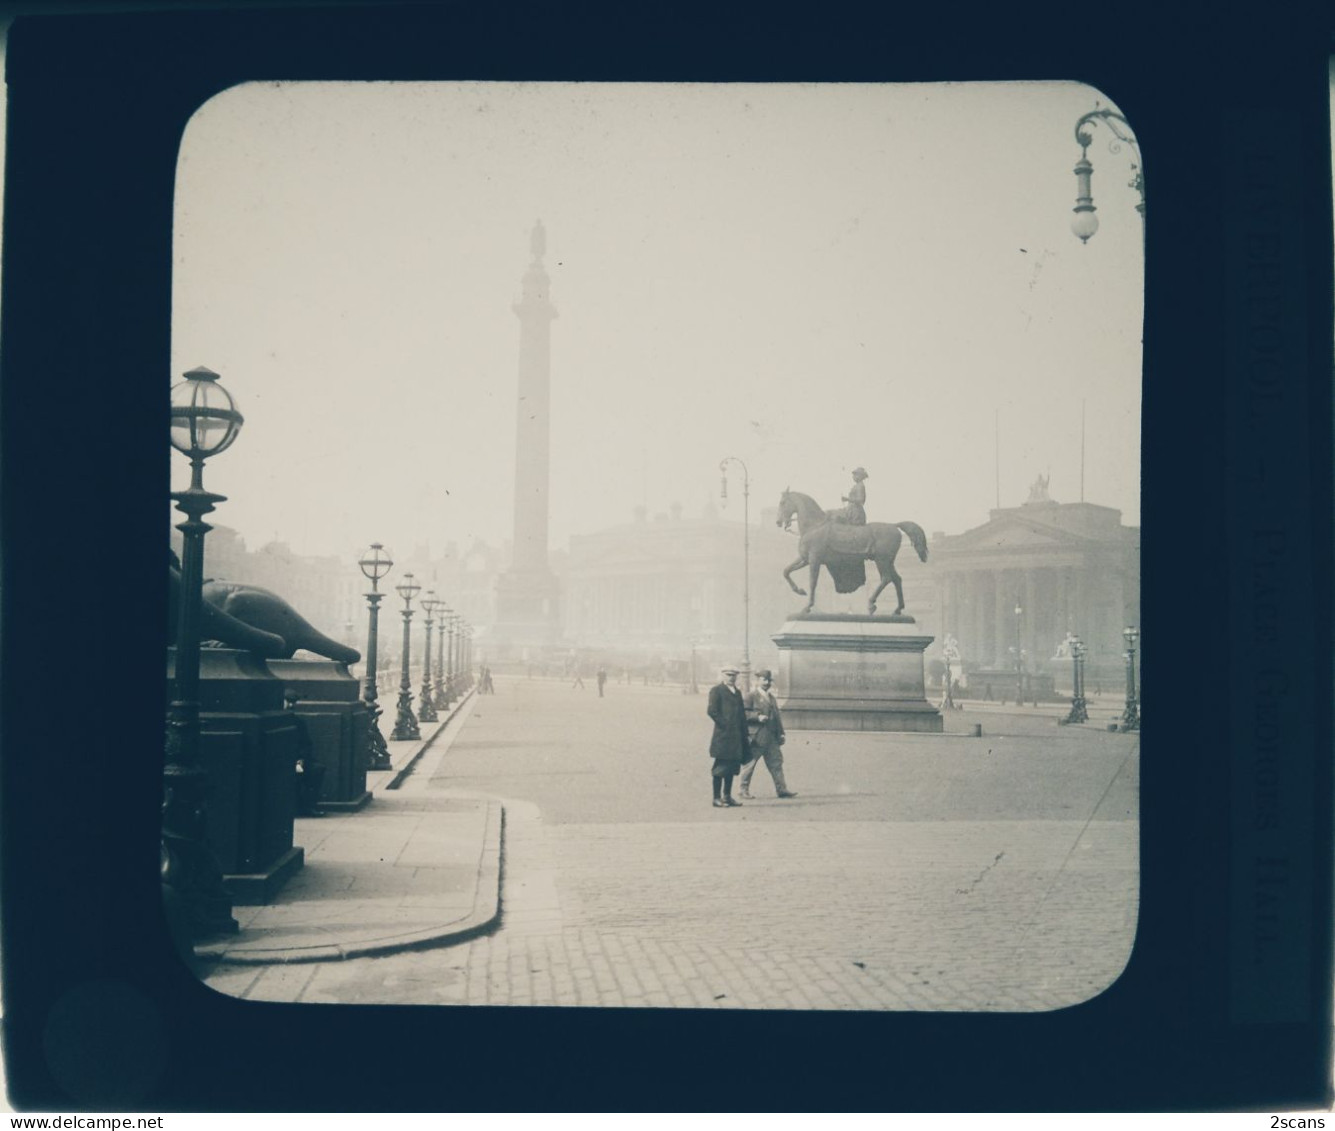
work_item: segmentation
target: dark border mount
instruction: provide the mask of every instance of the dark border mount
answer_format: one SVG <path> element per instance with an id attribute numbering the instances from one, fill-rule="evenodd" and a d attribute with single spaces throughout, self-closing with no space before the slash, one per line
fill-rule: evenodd
<path id="1" fill-rule="evenodd" d="M 787 1110 L 1152 1110 L 1322 1106 L 1330 1074 L 1330 595 L 1330 550 L 1331 202 L 1327 53 L 1330 26 L 1291 12 L 1195 4 L 1183 12 L 1134 1 L 1073 28 L 1069 7 L 996 12 L 970 27 L 866 4 L 811 11 L 747 3 L 700 14 L 610 5 L 229 5 L 181 10 L 19 18 L 8 37 L 9 108 L 0 383 L 1 687 L 6 1058 L 12 1103 L 21 1108 L 109 1110 L 108 1102 L 78 1104 L 50 1072 L 42 1051 L 60 1002 L 92 985 L 127 986 L 144 1006 L 142 1086 L 137 1094 L 88 1092 L 138 1110 L 725 1110 L 758 1102 L 736 1086 L 749 1050 L 774 1047 L 789 1067 L 771 1101 Z M 206 991 L 172 960 L 152 885 L 124 880 L 153 873 L 164 705 L 157 697 L 167 628 L 149 611 L 166 608 L 165 542 L 172 190 L 181 131 L 196 107 L 229 85 L 254 80 L 962 81 L 1073 77 L 1104 90 L 1134 122 L 1145 159 L 1148 200 L 1144 407 L 1143 604 L 1153 722 L 1142 735 L 1142 904 L 1136 951 L 1123 978 L 1101 998 L 1058 1014 L 996 1016 L 279 1007 L 237 1002 Z M 1256 549 L 1257 511 L 1289 533 L 1283 567 L 1315 630 L 1274 650 L 1294 697 L 1282 759 L 1310 804 L 1286 796 L 1285 820 L 1305 822 L 1313 857 L 1294 878 L 1304 889 L 1285 928 L 1302 973 L 1284 984 L 1284 1017 L 1240 1017 L 1237 902 L 1269 874 L 1237 854 L 1236 813 L 1253 802 L 1255 713 L 1245 711 L 1250 655 L 1240 624 L 1257 625 L 1255 578 L 1235 548 Z M 1237 265 L 1253 229 L 1285 238 L 1287 381 L 1283 413 L 1252 429 L 1228 382 L 1244 382 L 1229 310 L 1262 319 Z M 1238 131 L 1258 113 L 1294 123 L 1266 139 L 1283 207 L 1246 228 L 1265 184 L 1236 179 Z M 1282 453 L 1283 497 L 1253 492 L 1242 448 Z M 76 697 L 66 679 L 75 644 L 90 657 Z M 1174 667 L 1173 638 L 1188 641 L 1198 661 Z M 392 1082 L 371 1052 L 400 1049 Z"/>

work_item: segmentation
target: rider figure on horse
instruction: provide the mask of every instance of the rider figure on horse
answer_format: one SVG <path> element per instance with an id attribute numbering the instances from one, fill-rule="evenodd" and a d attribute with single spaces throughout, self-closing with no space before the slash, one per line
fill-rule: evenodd
<path id="1" fill-rule="evenodd" d="M 869 474 L 860 466 L 852 471 L 854 482 L 847 495 L 841 497 L 847 506 L 829 512 L 830 522 L 843 523 L 853 525 L 866 525 L 864 505 L 866 500 L 866 489 L 864 483 Z"/>

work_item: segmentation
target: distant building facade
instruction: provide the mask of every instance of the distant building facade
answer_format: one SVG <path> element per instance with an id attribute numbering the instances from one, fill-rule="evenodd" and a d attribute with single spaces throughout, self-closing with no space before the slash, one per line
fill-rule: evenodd
<path id="1" fill-rule="evenodd" d="M 749 528 L 749 574 L 746 531 L 738 514 L 725 517 L 711 504 L 694 517 L 685 517 L 680 503 L 650 519 L 644 508 L 637 508 L 633 521 L 572 538 L 564 571 L 564 642 L 574 650 L 682 665 L 694 652 L 701 676 L 707 678 L 716 664 L 743 659 L 747 607 L 746 596 L 748 578 L 751 657 L 753 667 L 774 666 L 778 656 L 770 637 L 803 602 L 782 580 L 781 570 L 796 558 L 797 538 L 777 529 L 771 512 Z"/>
<path id="2" fill-rule="evenodd" d="M 1015 668 L 1017 647 L 1031 671 L 1050 664 L 1068 632 L 1080 636 L 1089 650 L 1089 674 L 1119 684 L 1124 647 L 1123 627 L 1140 624 L 1140 529 L 1122 525 L 1119 510 L 1087 503 L 1061 504 L 1048 497 L 1046 478 L 1039 477 L 1022 506 L 992 510 L 987 523 L 952 537 L 937 536 L 930 545 L 930 572 L 935 582 L 937 611 L 933 625 L 939 637 L 955 635 L 966 667 L 1008 670 Z"/>

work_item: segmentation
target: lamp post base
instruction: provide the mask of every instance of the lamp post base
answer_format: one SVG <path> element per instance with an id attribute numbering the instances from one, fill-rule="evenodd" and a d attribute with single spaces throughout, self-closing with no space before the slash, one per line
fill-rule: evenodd
<path id="1" fill-rule="evenodd" d="M 1088 715 L 1085 702 L 1081 697 L 1073 700 L 1071 709 L 1067 716 L 1059 721 L 1063 725 L 1070 725 L 1088 722 Z"/>
<path id="2" fill-rule="evenodd" d="M 385 739 L 379 727 L 380 708 L 375 703 L 368 703 L 368 708 L 372 711 L 368 730 L 367 769 L 374 771 L 389 770 L 393 768 Z"/>
<path id="3" fill-rule="evenodd" d="M 390 737 L 391 741 L 418 741 L 421 737 L 418 721 L 414 715 L 411 704 L 411 692 L 407 687 L 403 687 L 400 691 L 395 725 Z"/>
<path id="4" fill-rule="evenodd" d="M 419 705 L 417 715 L 419 722 L 438 722 L 438 716 L 434 705 L 432 691 L 429 686 L 424 686 L 419 695 Z"/>

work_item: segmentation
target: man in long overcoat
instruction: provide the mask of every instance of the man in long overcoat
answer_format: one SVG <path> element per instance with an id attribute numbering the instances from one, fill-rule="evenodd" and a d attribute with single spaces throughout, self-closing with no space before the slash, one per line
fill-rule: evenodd
<path id="1" fill-rule="evenodd" d="M 772 691 L 772 673 L 765 668 L 756 673 L 761 684 L 746 697 L 746 712 L 748 721 L 751 759 L 746 763 L 741 775 L 741 795 L 743 799 L 751 799 L 750 784 L 756 768 L 762 757 L 772 777 L 778 798 L 791 798 L 798 795 L 788 789 L 784 778 L 782 746 L 785 740 L 785 734 L 779 709 Z"/>
<path id="2" fill-rule="evenodd" d="M 732 783 L 741 766 L 750 757 L 745 705 L 742 694 L 736 685 L 738 669 L 730 667 L 722 669 L 722 680 L 710 689 L 706 711 L 715 724 L 709 752 L 714 760 L 712 769 L 713 803 L 715 807 L 737 807 L 742 803 L 732 797 Z"/>

